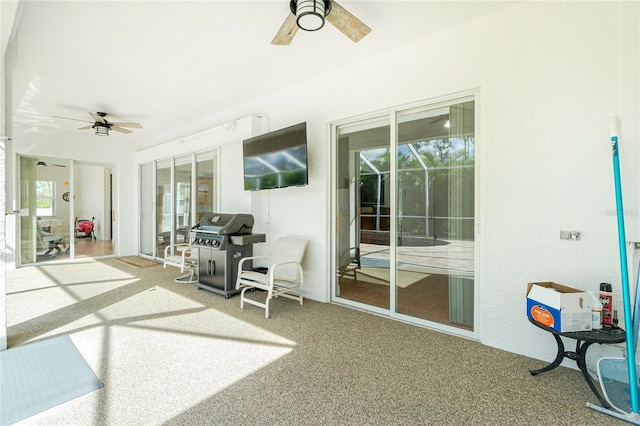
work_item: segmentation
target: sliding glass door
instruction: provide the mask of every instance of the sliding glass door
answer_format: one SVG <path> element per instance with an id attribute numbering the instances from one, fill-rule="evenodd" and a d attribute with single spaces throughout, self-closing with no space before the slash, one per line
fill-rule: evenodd
<path id="1" fill-rule="evenodd" d="M 335 175 L 335 257 L 336 275 L 333 295 L 336 301 L 420 323 L 434 323 L 450 328 L 473 331 L 474 320 L 475 206 L 475 105 L 473 97 L 403 110 L 390 111 L 383 116 L 337 125 L 335 141 L 336 156 Z"/>
<path id="2" fill-rule="evenodd" d="M 174 170 L 175 190 L 174 225 L 175 232 L 174 239 L 175 243 L 184 243 L 188 241 L 190 228 L 192 223 L 192 185 L 193 175 L 192 154 L 175 158 Z"/>
<path id="3" fill-rule="evenodd" d="M 337 266 L 336 295 L 357 303 L 388 310 L 390 305 L 390 235 L 391 229 L 390 164 L 390 123 L 388 118 L 381 117 L 340 126 L 337 130 L 337 164 L 336 191 L 337 207 L 336 262 Z"/>
<path id="4" fill-rule="evenodd" d="M 198 153 L 191 153 L 141 164 L 139 165 L 140 199 L 140 232 L 139 253 L 146 256 L 162 258 L 166 248 L 171 244 L 188 243 L 190 230 L 207 212 L 216 211 L 218 196 L 217 186 L 218 182 L 217 150 Z M 151 198 L 155 193 L 155 200 Z"/>
<path id="5" fill-rule="evenodd" d="M 152 191 L 154 178 L 154 165 L 152 161 L 139 166 L 139 194 L 140 198 L 139 203 L 139 253 L 150 257 L 154 257 L 154 249 L 158 239 L 153 237 L 156 235 L 154 231 L 154 191 Z"/>
<path id="6" fill-rule="evenodd" d="M 113 165 L 82 162 L 56 158 L 30 157 L 18 155 L 19 170 L 20 252 L 20 265 L 47 262 L 69 262 L 80 258 L 114 256 L 112 217 L 113 205 L 112 189 Z"/>
<path id="7" fill-rule="evenodd" d="M 396 184 L 396 286 L 397 312 L 431 321 L 469 329 L 473 329 L 474 295 L 474 234 L 475 174 L 474 101 L 468 101 L 437 108 L 421 108 L 397 113 Z"/>
<path id="8" fill-rule="evenodd" d="M 200 221 L 207 212 L 217 212 L 217 163 L 216 159 L 217 157 L 215 151 L 196 154 L 196 168 L 195 209 L 196 215 L 194 225 Z"/>
<path id="9" fill-rule="evenodd" d="M 37 230 L 37 215 L 36 211 L 38 200 L 36 188 L 37 184 L 36 166 L 38 160 L 34 158 L 20 157 L 19 165 L 20 169 L 20 220 L 19 224 L 20 230 L 20 264 L 29 264 L 37 261 L 37 254 L 40 249 L 43 255 L 45 250 L 44 244 L 39 241 Z"/>
<path id="10" fill-rule="evenodd" d="M 157 245 L 156 249 L 159 256 L 163 256 L 164 248 L 171 243 L 172 233 L 172 171 L 170 159 L 165 159 L 156 162 L 155 184 L 156 188 L 156 201 L 155 205 L 156 213 L 156 225 Z"/>

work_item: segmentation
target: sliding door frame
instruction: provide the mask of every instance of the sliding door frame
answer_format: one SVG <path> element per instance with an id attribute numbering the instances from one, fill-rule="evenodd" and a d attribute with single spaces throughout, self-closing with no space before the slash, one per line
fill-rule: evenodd
<path id="1" fill-rule="evenodd" d="M 173 245 L 177 243 L 176 232 L 177 187 L 176 176 L 176 159 L 184 159 L 188 157 L 191 168 L 189 205 L 189 227 L 195 226 L 197 218 L 198 196 L 198 161 L 203 158 L 211 157 L 212 163 L 212 187 L 207 189 L 213 192 L 211 209 L 216 209 L 220 202 L 219 182 L 220 152 L 218 148 L 195 152 L 177 153 L 169 157 L 165 157 L 146 162 L 138 163 L 138 198 L 139 202 L 138 207 L 141 212 L 145 207 L 142 202 L 141 192 L 147 190 L 153 192 L 153 204 L 151 208 L 151 223 L 146 225 L 151 227 L 149 237 L 151 241 L 142 242 L 146 232 L 139 231 L 138 254 L 143 257 L 161 260 L 164 255 L 158 248 L 158 206 L 157 179 L 158 163 L 167 161 L 170 174 L 171 200 L 170 205 L 170 225 L 169 244 Z M 142 168 L 145 164 L 151 168 L 151 182 L 146 182 L 149 188 L 142 188 L 143 181 L 140 177 L 142 176 Z M 151 244 L 152 254 L 143 253 L 143 244 Z M 140 222 L 139 226 L 141 230 L 145 224 Z M 164 216 L 169 215 L 165 211 Z"/>
<path id="2" fill-rule="evenodd" d="M 480 334 L 480 308 L 481 304 L 480 262 L 481 253 L 480 228 L 480 172 L 481 168 L 480 141 L 480 94 L 478 90 L 472 90 L 409 104 L 335 121 L 328 124 L 328 130 L 330 137 L 331 161 L 330 176 L 328 181 L 331 204 L 330 227 L 328 239 L 329 254 L 329 297 L 331 302 L 340 304 L 422 326 L 476 340 Z M 408 110 L 420 108 L 436 108 L 470 100 L 474 101 L 475 106 L 474 119 L 474 137 L 476 146 L 474 160 L 474 191 L 475 195 L 474 206 L 474 271 L 473 330 L 468 330 L 403 314 L 397 312 L 397 293 L 396 280 L 397 244 L 393 241 L 396 235 L 397 227 L 397 120 L 398 116 Z M 337 261 L 339 220 L 337 184 L 338 170 L 338 129 L 343 126 L 354 125 L 378 119 L 388 120 L 390 128 L 390 175 L 392 180 L 389 189 L 392 202 L 390 206 L 390 268 L 390 310 L 343 298 L 338 293 L 338 268 Z"/>

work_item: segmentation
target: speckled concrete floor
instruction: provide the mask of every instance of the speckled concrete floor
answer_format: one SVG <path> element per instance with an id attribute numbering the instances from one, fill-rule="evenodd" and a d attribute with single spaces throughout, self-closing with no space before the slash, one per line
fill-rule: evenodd
<path id="1" fill-rule="evenodd" d="M 98 262 L 23 268 L 7 273 L 7 316 L 10 347 L 61 334 L 68 334 L 104 384 L 102 388 L 25 420 L 19 424 L 52 425 L 295 425 L 317 424 L 362 425 L 487 424 L 510 425 L 597 425 L 623 423 L 587 408 L 585 402 L 597 402 L 578 371 L 562 367 L 534 378 L 527 370 L 547 363 L 487 347 L 479 343 L 335 305 L 306 301 L 304 306 L 283 298 L 273 301 L 270 320 L 264 318 L 263 310 L 250 306 L 240 311 L 238 296 L 227 299 L 189 285 L 173 283 L 177 270 L 159 267 L 137 268 L 109 259 Z M 254 292 L 251 297 L 264 297 L 264 293 Z"/>

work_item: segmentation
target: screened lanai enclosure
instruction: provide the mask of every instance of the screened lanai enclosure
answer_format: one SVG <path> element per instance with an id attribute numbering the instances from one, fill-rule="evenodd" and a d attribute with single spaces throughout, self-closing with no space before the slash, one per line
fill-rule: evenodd
<path id="1" fill-rule="evenodd" d="M 472 332 L 474 321 L 475 197 L 475 105 L 473 97 L 453 101 L 403 110 L 395 110 L 385 114 L 335 126 L 336 159 L 335 174 L 336 198 L 335 254 L 336 276 L 333 295 L 336 300 L 366 309 L 420 322 L 427 322 Z"/>

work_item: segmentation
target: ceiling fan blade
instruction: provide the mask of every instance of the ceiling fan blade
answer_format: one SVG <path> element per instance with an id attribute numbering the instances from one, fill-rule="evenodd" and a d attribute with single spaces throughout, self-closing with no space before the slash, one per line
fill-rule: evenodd
<path id="1" fill-rule="evenodd" d="M 110 127 L 110 130 L 113 130 L 121 133 L 126 134 L 132 133 L 133 132 L 127 129 L 121 128 L 117 126 L 114 125 Z"/>
<path id="2" fill-rule="evenodd" d="M 87 120 L 83 120 L 71 118 L 58 116 L 54 116 L 52 117 L 62 119 L 69 120 L 78 121 L 90 123 L 91 122 Z"/>
<path id="3" fill-rule="evenodd" d="M 341 6 L 336 2 L 332 0 L 332 7 L 325 19 L 354 42 L 357 42 L 367 35 L 372 30 L 369 27 Z"/>
<path id="4" fill-rule="evenodd" d="M 106 124 L 106 123 L 105 119 L 101 116 L 97 114 L 89 112 L 89 114 L 96 122 L 100 122 L 101 123 Z"/>
<path id="5" fill-rule="evenodd" d="M 137 123 L 117 122 L 110 122 L 111 125 L 122 127 L 139 128 L 139 129 L 143 128 L 141 124 Z"/>
<path id="6" fill-rule="evenodd" d="M 94 125 L 88 125 L 90 126 L 86 126 L 76 129 L 79 130 L 85 130 L 90 129 L 94 127 Z"/>
<path id="7" fill-rule="evenodd" d="M 276 45 L 289 45 L 298 31 L 298 27 L 296 21 L 296 17 L 293 13 L 289 13 L 287 17 L 273 39 L 271 44 Z"/>

